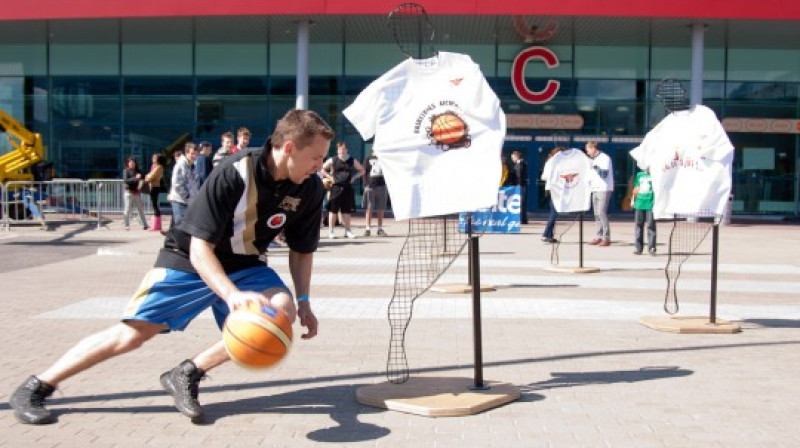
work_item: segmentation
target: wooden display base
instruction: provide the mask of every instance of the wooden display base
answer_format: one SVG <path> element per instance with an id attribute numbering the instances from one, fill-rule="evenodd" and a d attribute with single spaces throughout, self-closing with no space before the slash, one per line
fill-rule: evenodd
<path id="1" fill-rule="evenodd" d="M 430 288 L 430 291 L 434 292 L 445 293 L 471 293 L 473 290 L 472 285 L 466 284 L 453 284 L 449 285 L 435 285 Z M 490 292 L 497 291 L 495 287 L 491 285 L 481 285 L 480 292 Z"/>
<path id="2" fill-rule="evenodd" d="M 707 316 L 646 316 L 640 318 L 639 322 L 643 325 L 659 331 L 689 334 L 729 334 L 741 332 L 741 326 L 726 320 L 718 319 L 712 324 Z"/>
<path id="3" fill-rule="evenodd" d="M 592 267 L 568 267 L 555 265 L 544 268 L 544 270 L 552 272 L 584 274 L 589 273 L 595 273 L 600 271 L 600 268 Z"/>
<path id="4" fill-rule="evenodd" d="M 411 377 L 405 383 L 397 384 L 386 382 L 357 388 L 356 399 L 360 404 L 396 411 L 431 417 L 439 417 L 472 415 L 514 401 L 521 396 L 518 388 L 508 383 L 485 381 L 486 389 L 480 390 L 471 389 L 474 383 L 472 378 L 446 377 Z"/>

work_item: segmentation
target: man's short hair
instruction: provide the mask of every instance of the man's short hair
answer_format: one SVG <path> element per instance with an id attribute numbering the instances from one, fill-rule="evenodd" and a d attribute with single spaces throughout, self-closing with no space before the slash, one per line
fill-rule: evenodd
<path id="1" fill-rule="evenodd" d="M 234 140 L 234 136 L 233 133 L 228 131 L 228 132 L 223 133 L 221 136 L 222 139 L 227 138 L 228 138 L 232 141 Z"/>
<path id="2" fill-rule="evenodd" d="M 327 140 L 333 140 L 335 133 L 331 127 L 315 112 L 309 110 L 293 109 L 289 111 L 278 121 L 270 139 L 271 144 L 273 148 L 281 147 L 289 140 L 294 141 L 297 146 L 301 148 L 310 145 L 313 139 L 317 136 L 321 136 Z"/>
<path id="3" fill-rule="evenodd" d="M 237 136 L 245 136 L 249 137 L 252 135 L 251 134 L 248 128 L 244 127 L 240 127 L 237 131 Z"/>
<path id="4" fill-rule="evenodd" d="M 184 146 L 184 153 L 188 153 L 191 150 L 196 148 L 196 144 L 194 142 L 188 141 L 190 142 L 186 142 Z"/>

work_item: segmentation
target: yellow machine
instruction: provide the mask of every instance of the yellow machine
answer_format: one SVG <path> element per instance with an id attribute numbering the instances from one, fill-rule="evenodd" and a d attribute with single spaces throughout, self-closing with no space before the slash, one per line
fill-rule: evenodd
<path id="1" fill-rule="evenodd" d="M 0 184 L 10 181 L 32 181 L 34 177 L 29 168 L 45 159 L 45 151 L 40 134 L 31 132 L 15 119 L 0 109 L 0 130 L 5 132 L 14 150 L 0 157 Z"/>

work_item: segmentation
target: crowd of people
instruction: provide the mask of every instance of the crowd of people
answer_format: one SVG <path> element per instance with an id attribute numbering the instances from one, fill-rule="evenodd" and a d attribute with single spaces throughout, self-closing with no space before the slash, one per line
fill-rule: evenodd
<path id="1" fill-rule="evenodd" d="M 166 234 L 160 206 L 161 195 L 165 194 L 171 209 L 170 229 L 180 224 L 192 199 L 198 195 L 200 188 L 213 170 L 228 157 L 250 148 L 251 133 L 247 127 L 240 127 L 235 134 L 227 131 L 221 134 L 219 147 L 215 150 L 211 141 L 188 142 L 171 153 L 172 159 L 169 165 L 163 153 L 152 154 L 150 170 L 145 173 L 140 170 L 136 158 L 132 157 L 127 158 L 123 178 L 125 187 L 123 220 L 125 229 L 130 229 L 130 220 L 135 210 L 145 230 L 157 231 Z M 365 213 L 366 224 L 362 235 L 366 237 L 373 236 L 388 236 L 383 224 L 387 209 L 390 205 L 389 195 L 381 166 L 376 155 L 372 152 L 362 162 L 351 156 L 345 142 L 339 140 L 336 144 L 336 154 L 326 159 L 318 174 L 326 191 L 324 202 L 323 226 L 329 227 L 329 239 L 336 239 L 334 228 L 340 225 L 344 227 L 343 237 L 353 239 L 358 237 L 351 227 L 351 218 L 356 209 L 356 182 L 360 180 L 363 187 L 362 203 Z M 151 224 L 146 223 L 141 195 L 149 195 L 152 206 L 153 215 Z M 281 246 L 286 241 L 281 233 L 271 247 Z M 377 225 L 373 232 L 373 217 Z"/>
<path id="2" fill-rule="evenodd" d="M 215 151 L 210 141 L 188 142 L 180 149 L 174 151 L 170 172 L 163 154 L 153 154 L 149 171 L 145 174 L 140 171 L 134 158 L 127 158 L 123 177 L 125 185 L 124 225 L 127 230 L 134 207 L 138 212 L 144 229 L 165 233 L 159 201 L 160 195 L 164 192 L 171 207 L 170 229 L 180 223 L 190 202 L 212 170 L 226 158 L 250 147 L 251 133 L 246 127 L 241 127 L 235 132 L 221 133 L 219 146 Z M 342 238 L 353 239 L 359 237 L 352 227 L 352 216 L 356 211 L 356 185 L 360 180 L 363 193 L 361 202 L 364 213 L 364 229 L 360 236 L 387 236 L 383 223 L 391 202 L 380 162 L 373 152 L 361 161 L 353 157 L 344 141 L 337 141 L 335 154 L 325 160 L 318 174 L 326 191 L 321 225 L 328 228 L 328 239 L 337 239 L 336 227 L 343 227 Z M 595 223 L 595 235 L 587 244 L 605 248 L 612 243 L 607 209 L 614 189 L 614 172 L 612 159 L 594 141 L 586 142 L 584 149 L 601 181 L 590 183 L 591 207 Z M 636 254 L 656 252 L 656 225 L 652 215 L 653 193 L 648 172 L 639 172 L 631 180 L 630 209 L 634 210 L 635 236 L 634 245 Z M 501 159 L 501 186 L 519 186 L 521 204 L 527 204 L 528 188 L 527 162 L 520 150 L 510 152 L 510 161 L 503 155 Z M 548 197 L 548 215 L 541 237 L 544 243 L 556 243 L 555 229 L 559 214 Z M 148 225 L 144 218 L 140 195 L 150 195 L 153 212 L 152 224 Z M 547 161 L 566 148 L 557 146 L 546 156 Z M 528 217 L 524 210 L 520 213 L 520 225 L 528 225 Z M 272 245 L 280 246 L 284 239 L 282 233 Z"/>

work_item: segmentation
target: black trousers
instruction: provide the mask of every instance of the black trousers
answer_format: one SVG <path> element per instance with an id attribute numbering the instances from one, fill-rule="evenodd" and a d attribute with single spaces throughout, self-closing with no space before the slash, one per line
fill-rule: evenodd
<path id="1" fill-rule="evenodd" d="M 520 189 L 521 198 L 520 223 L 523 224 L 528 224 L 527 213 L 527 186 L 519 185 Z"/>
<path id="2" fill-rule="evenodd" d="M 640 253 L 643 249 L 644 229 L 646 225 L 648 236 L 648 249 L 654 249 L 656 246 L 656 224 L 651 210 L 635 210 L 635 250 Z"/>

